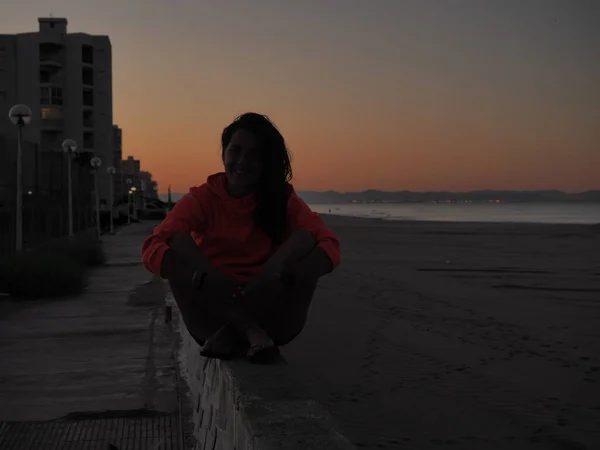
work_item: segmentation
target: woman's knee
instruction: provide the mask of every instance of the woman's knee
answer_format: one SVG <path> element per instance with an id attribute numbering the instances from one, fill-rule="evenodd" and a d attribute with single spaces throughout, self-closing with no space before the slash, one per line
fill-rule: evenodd
<path id="1" fill-rule="evenodd" d="M 288 290 L 283 297 L 278 299 L 275 308 L 267 314 L 267 320 L 265 328 L 275 343 L 279 346 L 288 344 L 298 336 L 304 328 L 306 323 L 315 288 L 315 284 Z"/>
<path id="2" fill-rule="evenodd" d="M 286 288 L 284 296 L 286 298 L 293 304 L 308 305 L 312 302 L 312 299 L 316 291 L 318 280 L 308 279 L 309 280 L 299 279 L 295 279 L 292 285 Z"/>
<path id="3" fill-rule="evenodd" d="M 297 321 L 293 326 L 283 327 L 275 327 L 275 329 L 269 331 L 269 335 L 277 347 L 278 346 L 284 346 L 292 342 L 296 338 L 300 335 L 304 328 L 307 319 Z"/>

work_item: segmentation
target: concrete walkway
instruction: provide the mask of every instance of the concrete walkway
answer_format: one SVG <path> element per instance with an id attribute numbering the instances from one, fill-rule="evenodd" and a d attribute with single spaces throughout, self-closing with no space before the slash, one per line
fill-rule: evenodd
<path id="1" fill-rule="evenodd" d="M 87 291 L 79 297 L 41 301 L 16 303 L 6 299 L 0 300 L 0 421 L 43 421 L 63 418 L 72 419 L 93 417 L 95 413 L 104 412 L 103 417 L 110 417 L 111 412 L 135 411 L 143 409 L 174 414 L 178 409 L 175 368 L 172 353 L 173 341 L 163 316 L 164 296 L 164 285 L 145 270 L 140 261 L 140 246 L 154 224 L 136 224 L 120 230 L 116 235 L 103 237 L 109 262 L 106 266 L 92 271 Z"/>

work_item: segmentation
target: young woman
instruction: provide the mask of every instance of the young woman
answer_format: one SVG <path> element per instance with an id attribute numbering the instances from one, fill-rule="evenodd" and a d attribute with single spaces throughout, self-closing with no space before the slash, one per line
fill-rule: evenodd
<path id="1" fill-rule="evenodd" d="M 245 352 L 253 362 L 267 362 L 279 353 L 278 347 L 293 340 L 303 329 L 318 278 L 331 272 L 340 264 L 339 242 L 334 234 L 295 192 L 291 184 L 292 172 L 289 153 L 284 138 L 267 117 L 254 113 L 245 113 L 223 130 L 221 141 L 224 172 L 209 176 L 205 184 L 190 189 L 189 193 L 180 199 L 164 220 L 145 241 L 142 251 L 143 262 L 150 271 L 168 280 L 188 330 L 203 348 L 203 354 L 208 357 L 227 358 L 235 354 L 239 342 L 247 344 Z"/>

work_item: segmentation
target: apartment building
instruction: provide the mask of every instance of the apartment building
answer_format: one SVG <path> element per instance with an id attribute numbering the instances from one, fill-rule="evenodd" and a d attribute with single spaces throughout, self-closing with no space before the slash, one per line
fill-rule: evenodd
<path id="1" fill-rule="evenodd" d="M 112 137 L 113 143 L 113 151 L 111 165 L 116 168 L 119 168 L 122 160 L 122 153 L 123 137 L 122 130 L 118 125 L 113 125 Z"/>
<path id="2" fill-rule="evenodd" d="M 135 187 L 138 191 L 141 189 L 140 170 L 141 165 L 140 160 L 136 159 L 132 156 L 129 156 L 121 161 L 121 171 L 122 191 L 126 196 L 131 187 Z"/>
<path id="3" fill-rule="evenodd" d="M 147 200 L 158 200 L 158 184 L 153 178 L 152 173 L 145 171 L 140 171 L 140 177 L 141 195 Z"/>
<path id="4" fill-rule="evenodd" d="M 0 35 L 0 135 L 11 136 L 16 134 L 15 126 L 8 120 L 8 111 L 15 104 L 21 103 L 30 107 L 33 114 L 31 124 L 24 128 L 23 138 L 25 142 L 33 144 L 39 153 L 38 158 L 25 157 L 24 173 L 33 173 L 34 169 L 27 161 L 36 160 L 39 164 L 39 185 L 43 188 L 55 191 L 63 191 L 66 176 L 65 157 L 58 156 L 64 139 L 69 138 L 76 140 L 80 152 L 73 165 L 74 192 L 88 202 L 93 190 L 89 161 L 94 156 L 100 157 L 103 163 L 99 175 L 99 192 L 103 204 L 108 204 L 109 188 L 109 177 L 105 169 L 110 165 L 114 165 L 114 148 L 112 106 L 112 63 L 111 44 L 108 36 L 96 36 L 83 33 L 68 33 L 66 18 L 38 18 L 39 31 L 12 35 Z"/>
<path id="5" fill-rule="evenodd" d="M 122 165 L 123 135 L 122 129 L 118 125 L 113 125 L 112 138 L 113 151 L 111 163 L 108 165 L 115 168 L 116 170 L 113 181 L 114 191 L 113 205 L 115 206 L 123 202 L 128 188 L 125 185 Z"/>

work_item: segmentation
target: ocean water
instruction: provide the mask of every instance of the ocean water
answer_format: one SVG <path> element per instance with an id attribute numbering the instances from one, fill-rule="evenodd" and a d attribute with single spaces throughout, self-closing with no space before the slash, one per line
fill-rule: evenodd
<path id="1" fill-rule="evenodd" d="M 600 203 L 455 203 L 451 204 L 441 203 L 415 203 L 411 204 L 320 204 L 310 205 L 313 210 L 319 213 L 326 214 L 330 212 L 337 215 L 373 218 L 392 220 L 433 221 L 472 222 L 511 222 L 534 223 L 577 224 L 600 224 Z"/>

